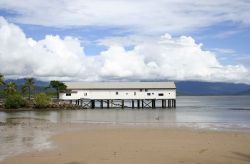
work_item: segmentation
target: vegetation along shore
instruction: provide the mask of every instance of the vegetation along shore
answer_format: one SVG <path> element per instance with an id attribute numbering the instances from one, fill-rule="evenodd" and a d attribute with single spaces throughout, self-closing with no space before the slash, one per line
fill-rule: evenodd
<path id="1" fill-rule="evenodd" d="M 49 86 L 43 88 L 43 90 L 34 92 L 35 86 L 35 82 L 34 78 L 26 78 L 25 81 L 24 85 L 19 90 L 18 88 L 16 84 L 17 83 L 11 82 L 6 83 L 3 75 L 1 73 L 0 76 L 0 88 L 1 86 L 0 95 L 0 111 L 19 111 L 39 109 L 47 110 L 64 109 L 76 109 L 80 108 L 74 105 L 65 103 L 60 101 L 59 98 L 59 92 L 66 89 L 66 85 L 62 82 L 53 80 L 49 82 Z"/>

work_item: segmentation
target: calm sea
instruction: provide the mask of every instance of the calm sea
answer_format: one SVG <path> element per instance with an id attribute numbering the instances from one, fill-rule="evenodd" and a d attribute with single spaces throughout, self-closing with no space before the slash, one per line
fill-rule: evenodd
<path id="1" fill-rule="evenodd" d="M 181 96 L 177 98 L 177 109 L 99 109 L 50 111 L 37 111 L 15 112 L 8 113 L 4 112 L 0 112 L 0 120 L 1 124 L 0 129 L 0 160 L 11 155 L 29 151 L 35 149 L 40 150 L 53 146 L 48 139 L 60 124 L 68 124 L 72 123 L 93 124 L 97 123 L 102 124 L 137 126 L 176 127 L 184 127 L 213 130 L 226 131 L 243 131 L 250 132 L 250 96 Z"/>

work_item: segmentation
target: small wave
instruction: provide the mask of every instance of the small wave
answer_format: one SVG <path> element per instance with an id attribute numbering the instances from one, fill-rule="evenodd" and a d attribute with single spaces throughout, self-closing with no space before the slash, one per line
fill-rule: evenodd
<path id="1" fill-rule="evenodd" d="M 229 110 L 249 110 L 250 112 L 250 108 L 229 108 Z"/>

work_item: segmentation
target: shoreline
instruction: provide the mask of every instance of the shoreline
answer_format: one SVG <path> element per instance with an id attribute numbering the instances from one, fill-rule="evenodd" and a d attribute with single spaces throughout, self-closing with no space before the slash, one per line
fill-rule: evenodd
<path id="1" fill-rule="evenodd" d="M 64 130 L 52 136 L 49 140 L 56 144 L 56 148 L 40 151 L 35 150 L 31 152 L 22 154 L 8 158 L 0 162 L 8 164 L 23 163 L 80 163 L 133 163 L 179 163 L 202 163 L 205 161 L 208 163 L 246 163 L 250 162 L 250 133 L 238 132 L 223 132 L 188 128 L 154 127 L 119 126 L 96 125 L 76 125 L 72 128 Z"/>
<path id="2" fill-rule="evenodd" d="M 60 122 L 56 122 L 59 120 L 49 120 L 49 118 L 44 118 L 44 120 L 51 121 L 52 123 L 59 124 L 85 124 L 89 125 L 98 126 L 102 124 L 106 126 L 127 127 L 138 127 L 143 128 L 147 127 L 156 128 L 175 128 L 179 129 L 179 128 L 199 130 L 215 131 L 220 132 L 220 131 L 225 132 L 237 132 L 246 133 L 250 132 L 250 130 L 249 126 L 245 126 L 245 123 L 237 122 L 239 123 L 235 122 L 233 124 L 230 122 L 213 122 L 215 121 L 207 122 L 202 122 L 204 121 L 198 122 L 189 122 L 191 121 L 183 122 L 174 122 L 176 121 L 170 122 L 158 122 L 157 118 L 155 118 L 155 122 L 126 122 L 120 121 L 122 122 L 114 122 L 114 120 L 110 121 L 102 120 L 104 121 L 92 120 L 71 120 Z M 54 112 L 64 112 L 69 111 L 69 112 L 73 111 L 78 112 L 91 112 L 95 110 L 91 109 L 75 109 L 67 108 L 69 109 L 57 108 L 48 108 L 44 109 L 38 108 L 23 108 L 25 109 L 19 108 L 21 109 L 8 109 L 4 111 L 0 111 L 1 112 L 5 112 L 11 114 L 11 113 L 26 112 Z M 28 120 L 35 120 L 39 119 L 35 116 L 36 117 L 30 117 L 30 115 L 26 115 L 28 116 L 18 117 L 10 117 L 9 120 L 14 120 L 14 119 L 18 120 L 17 122 L 22 120 L 24 118 Z M 126 111 L 126 108 L 117 110 L 116 108 L 112 108 L 108 109 L 104 108 L 97 108 L 97 111 L 107 110 L 110 111 Z M 0 127 L 3 126 L 8 126 L 9 122 L 1 121 L 0 119 Z M 134 109 L 137 111 L 148 111 L 148 109 L 138 109 L 140 110 Z M 12 123 L 9 125 L 17 125 L 20 123 Z M 166 109 L 166 111 L 172 111 L 167 109 Z M 135 111 L 130 109 L 129 109 L 131 111 Z"/>
<path id="3" fill-rule="evenodd" d="M 73 107 L 69 107 L 61 108 L 63 107 L 48 108 L 35 108 L 31 107 L 29 108 L 26 107 L 22 108 L 14 109 L 0 108 L 0 112 L 16 112 L 31 111 L 52 111 L 67 110 L 85 110 L 85 108 Z"/>

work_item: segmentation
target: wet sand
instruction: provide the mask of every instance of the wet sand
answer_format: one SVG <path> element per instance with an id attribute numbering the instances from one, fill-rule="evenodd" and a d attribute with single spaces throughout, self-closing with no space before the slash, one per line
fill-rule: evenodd
<path id="1" fill-rule="evenodd" d="M 25 164 L 29 163 L 36 164 L 92 164 L 102 163 L 107 164 L 128 164 L 130 163 L 143 164 L 190 163 L 238 163 L 250 163 L 250 133 L 234 132 L 221 132 L 198 130 L 174 128 L 156 128 L 134 127 L 98 127 L 84 128 L 72 131 L 67 131 L 52 137 L 51 140 L 55 142 L 56 148 L 50 150 L 27 153 L 12 157 L 1 162 L 0 163 L 9 164 Z"/>

